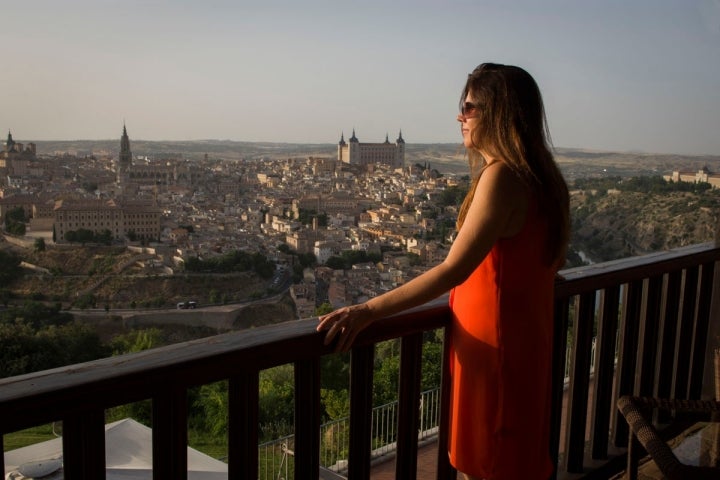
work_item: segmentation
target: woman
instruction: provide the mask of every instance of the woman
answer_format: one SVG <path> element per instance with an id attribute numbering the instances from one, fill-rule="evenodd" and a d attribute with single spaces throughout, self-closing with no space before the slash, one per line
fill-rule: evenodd
<path id="1" fill-rule="evenodd" d="M 342 308 L 321 317 L 317 330 L 326 330 L 326 345 L 337 339 L 337 350 L 347 351 L 360 331 L 376 320 L 426 302 L 452 289 L 449 302 L 453 313 L 450 350 L 452 394 L 448 451 L 452 465 L 467 479 L 506 480 L 547 479 L 553 470 L 549 452 L 549 431 L 554 277 L 564 261 L 569 232 L 568 189 L 550 151 L 542 97 L 533 77 L 519 67 L 485 63 L 471 72 L 461 96 L 459 121 L 474 180 L 457 217 L 458 234 L 444 262 L 398 288 L 361 304 Z"/>

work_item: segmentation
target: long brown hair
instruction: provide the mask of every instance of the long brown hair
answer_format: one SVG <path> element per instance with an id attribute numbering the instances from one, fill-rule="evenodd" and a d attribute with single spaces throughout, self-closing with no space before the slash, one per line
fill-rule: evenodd
<path id="1" fill-rule="evenodd" d="M 569 238 L 569 196 L 567 186 L 550 150 L 550 140 L 541 93 L 535 81 L 529 73 L 520 67 L 488 63 L 479 65 L 469 76 L 460 99 L 461 106 L 469 95 L 477 107 L 477 118 L 474 129 L 470 132 L 472 145 L 468 153 L 473 182 L 458 214 L 458 229 L 462 226 L 476 189 L 479 177 L 486 164 L 481 152 L 501 160 L 523 181 L 538 200 L 539 211 L 548 219 L 548 232 L 546 249 L 550 260 L 562 266 Z"/>

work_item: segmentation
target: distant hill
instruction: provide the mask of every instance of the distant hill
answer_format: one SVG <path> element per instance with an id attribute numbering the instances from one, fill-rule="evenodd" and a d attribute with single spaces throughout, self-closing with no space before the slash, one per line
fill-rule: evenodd
<path id="1" fill-rule="evenodd" d="M 583 256 L 594 262 L 602 262 L 713 241 L 720 211 L 720 189 L 710 189 L 699 191 L 626 191 L 600 189 L 573 190 L 571 197 L 571 210 L 572 228 L 571 251 L 582 252 Z M 571 258 L 571 263 L 578 264 L 576 259 Z"/>
<path id="2" fill-rule="evenodd" d="M 630 176 L 665 175 L 675 170 L 694 171 L 706 166 L 712 171 L 720 172 L 720 156 L 699 156 L 626 152 L 608 152 L 569 148 L 555 148 L 556 158 L 569 182 L 577 178 L 611 175 Z M 337 152 L 337 144 L 313 144 L 250 142 L 223 140 L 165 141 L 134 140 L 131 136 L 131 144 L 134 155 L 153 157 L 181 157 L 190 160 L 201 160 L 207 155 L 209 159 L 238 159 L 281 158 L 315 156 L 334 157 Z M 427 163 L 441 172 L 462 174 L 467 172 L 467 162 L 462 145 L 458 143 L 423 144 L 406 143 L 406 163 Z M 83 154 L 90 152 L 105 152 L 116 157 L 119 150 L 120 138 L 109 140 L 35 141 L 39 154 L 53 154 L 58 151 Z"/>

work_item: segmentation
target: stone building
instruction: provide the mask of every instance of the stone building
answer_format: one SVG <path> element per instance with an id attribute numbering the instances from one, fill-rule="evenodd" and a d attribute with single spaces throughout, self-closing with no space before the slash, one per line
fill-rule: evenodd
<path id="1" fill-rule="evenodd" d="M 54 211 L 55 215 L 54 227 L 55 231 L 55 241 L 59 243 L 66 241 L 66 236 L 68 232 L 82 229 L 91 231 L 99 235 L 106 230 L 110 232 L 113 239 L 121 242 L 130 237 L 148 241 L 157 241 L 160 237 L 161 228 L 160 221 L 162 212 L 160 208 L 151 204 L 136 201 L 104 200 L 93 200 L 69 201 L 59 200 L 55 205 Z"/>
<path id="2" fill-rule="evenodd" d="M 122 194 L 130 195 L 142 186 L 151 186 L 161 188 L 173 185 L 192 185 L 198 181 L 200 174 L 197 168 L 185 162 L 175 159 L 156 162 L 146 162 L 136 161 L 133 156 L 129 137 L 124 124 L 120 145 L 120 150 L 116 164 L 116 181 Z"/>
<path id="3" fill-rule="evenodd" d="M 8 132 L 8 136 L 3 148 L 0 152 L 0 172 L 9 175 L 27 175 L 30 163 L 36 160 L 36 144 L 30 143 L 26 146 L 13 140 L 11 132 Z"/>
<path id="4" fill-rule="evenodd" d="M 394 143 L 390 143 L 387 135 L 384 143 L 361 143 L 356 136 L 354 129 L 352 136 L 346 144 L 343 133 L 338 145 L 338 161 L 347 164 L 365 166 L 375 164 L 383 164 L 395 168 L 403 168 L 405 159 L 405 142 L 400 131 L 398 139 Z"/>
<path id="5" fill-rule="evenodd" d="M 714 188 L 720 188 L 720 174 L 711 172 L 707 167 L 704 167 L 696 172 L 689 172 L 673 171 L 672 175 L 664 176 L 665 181 L 700 183 L 709 183 Z"/>

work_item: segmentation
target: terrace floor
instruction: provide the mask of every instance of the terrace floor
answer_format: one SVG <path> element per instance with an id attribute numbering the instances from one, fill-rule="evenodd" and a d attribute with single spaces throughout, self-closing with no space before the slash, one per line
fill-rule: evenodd
<path id="1" fill-rule="evenodd" d="M 435 440 L 418 447 L 417 462 L 417 480 L 436 480 L 436 471 L 438 442 Z M 396 480 L 394 456 L 387 459 L 389 460 L 377 464 L 372 467 L 370 476 L 371 480 Z"/>
<path id="2" fill-rule="evenodd" d="M 438 454 L 438 445 L 437 440 L 418 445 L 417 464 L 417 480 L 435 480 Z M 395 465 L 394 456 L 389 455 L 386 461 L 375 464 L 371 469 L 370 476 L 371 480 L 395 480 Z M 563 427 L 565 422 L 565 412 L 567 407 L 568 393 L 566 388 L 563 397 L 563 408 L 562 421 Z M 594 387 L 594 377 L 591 377 L 589 385 L 589 396 L 592 398 Z M 560 449 L 564 444 L 564 428 L 561 429 Z M 591 415 L 588 408 L 588 422 L 590 421 Z M 586 435 L 589 440 L 589 427 L 586 431 Z"/>

